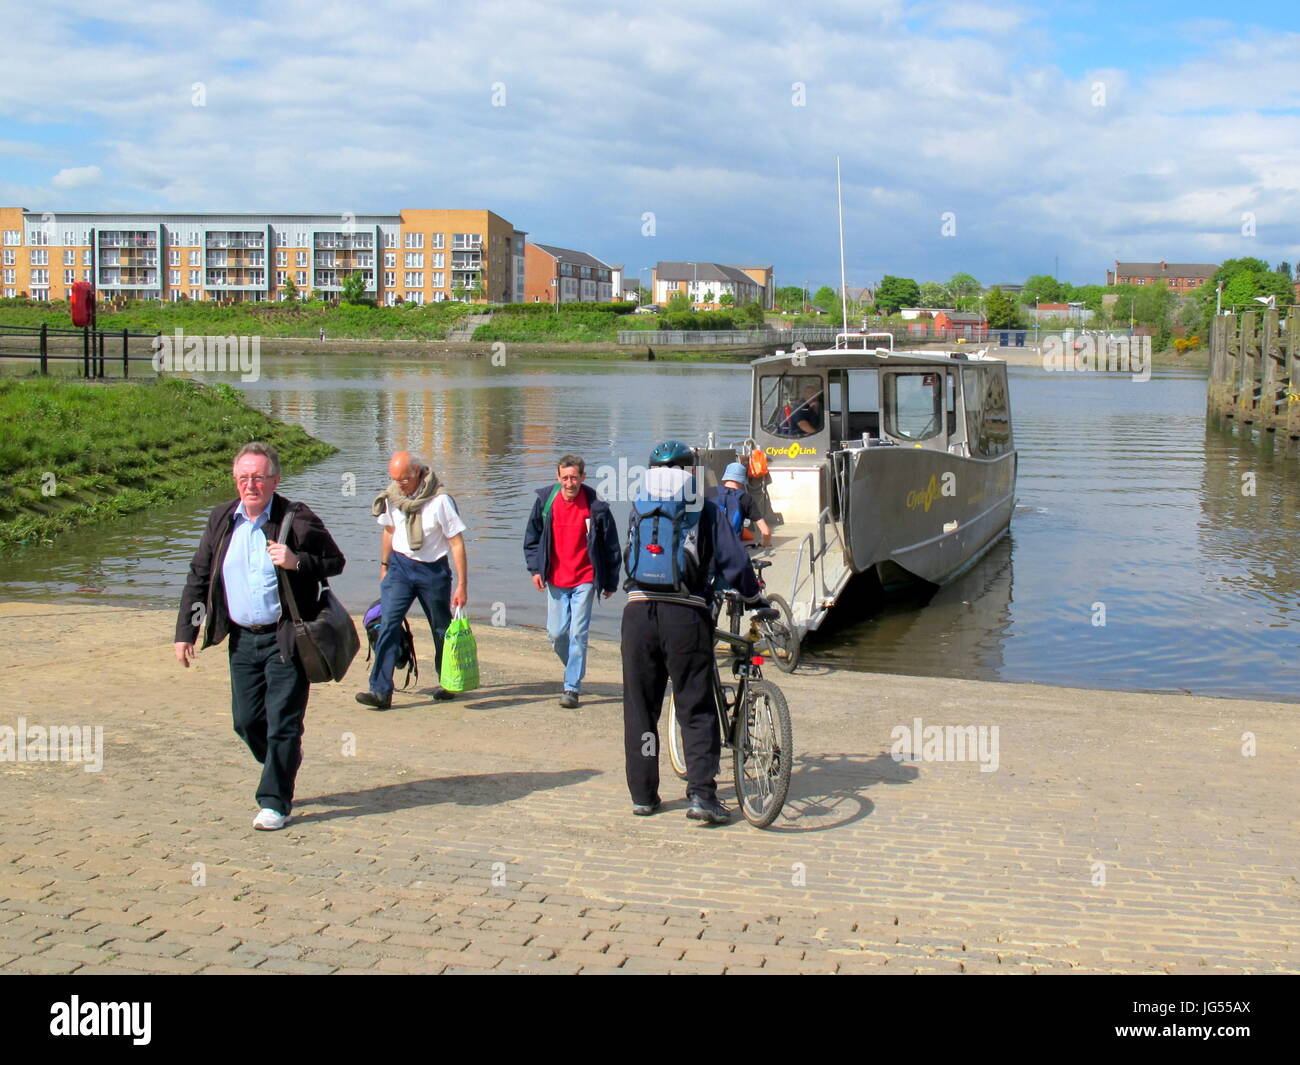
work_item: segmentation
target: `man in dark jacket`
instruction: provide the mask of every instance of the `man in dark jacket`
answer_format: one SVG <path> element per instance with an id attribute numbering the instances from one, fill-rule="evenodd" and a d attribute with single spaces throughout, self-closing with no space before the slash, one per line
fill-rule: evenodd
<path id="1" fill-rule="evenodd" d="M 274 492 L 281 476 L 278 455 L 270 445 L 257 442 L 246 444 L 236 456 L 233 469 L 238 499 L 214 507 L 191 565 L 175 629 L 174 652 L 181 665 L 189 668 L 201 628 L 203 649 L 228 637 L 234 728 L 264 767 L 256 796 L 260 810 L 253 827 L 265 830 L 283 829 L 291 810 L 296 775 L 301 763 L 301 742 L 309 685 L 296 653 L 291 613 L 285 597 L 286 581 L 302 619 L 310 620 L 319 614 L 319 581 L 342 572 L 346 560 L 321 521 L 307 506 L 298 504 L 289 528 L 282 528 L 290 502 Z"/>
<path id="2" fill-rule="evenodd" d="M 618 587 L 620 547 L 616 524 L 609 508 L 591 487 L 585 485 L 585 462 L 580 456 L 564 455 L 557 465 L 557 483 L 539 490 L 524 535 L 524 556 L 535 587 L 548 593 L 547 634 L 565 669 L 561 707 L 577 708 L 585 668 L 589 626 L 596 591 L 609 598 Z"/>
<path id="3" fill-rule="evenodd" d="M 621 634 L 624 698 L 625 769 L 635 815 L 652 815 L 662 804 L 659 793 L 658 726 L 668 680 L 672 680 L 677 716 L 681 726 L 687 770 L 688 819 L 724 824 L 731 814 L 717 799 L 716 777 L 721 753 L 721 737 L 712 688 L 714 629 L 711 607 L 715 574 L 753 603 L 764 603 L 746 551 L 725 512 L 713 502 L 696 497 L 690 469 L 696 461 L 692 450 L 683 443 L 668 440 L 654 448 L 646 478 L 647 499 L 691 499 L 701 509 L 694 544 L 699 569 L 683 590 L 646 589 L 631 576 L 633 559 L 629 558 L 628 600 L 623 614 Z M 637 521 L 635 506 L 628 521 Z"/>

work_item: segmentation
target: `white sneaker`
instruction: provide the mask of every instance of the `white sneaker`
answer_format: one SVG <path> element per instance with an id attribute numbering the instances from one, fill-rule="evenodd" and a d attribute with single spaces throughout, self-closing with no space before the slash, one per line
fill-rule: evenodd
<path id="1" fill-rule="evenodd" d="M 289 822 L 289 816 L 269 808 L 262 808 L 252 824 L 255 829 L 271 831 L 282 829 Z"/>

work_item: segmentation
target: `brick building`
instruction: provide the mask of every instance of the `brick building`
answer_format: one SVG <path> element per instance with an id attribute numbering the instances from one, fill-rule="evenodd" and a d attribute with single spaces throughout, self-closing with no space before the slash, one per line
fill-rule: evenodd
<path id="1" fill-rule="evenodd" d="M 1155 262 L 1116 262 L 1114 270 L 1107 270 L 1106 285 L 1142 285 L 1165 284 L 1179 294 L 1189 293 L 1207 282 L 1219 268 L 1214 264 L 1198 264 Z"/>
<path id="2" fill-rule="evenodd" d="M 366 294 L 381 304 L 436 302 L 459 297 L 514 303 L 523 300 L 525 233 L 488 210 L 403 209 L 394 215 L 216 214 L 162 213 L 41 213 L 13 207 L 0 209 L 3 262 L 0 266 L 0 296 L 65 300 L 74 281 L 93 282 L 99 296 L 139 299 L 265 301 L 277 299 L 289 282 L 303 295 L 317 290 L 327 298 L 339 296 L 347 276 L 359 271 L 366 281 Z"/>
<path id="3" fill-rule="evenodd" d="M 531 303 L 610 302 L 622 288 L 622 266 L 612 266 L 587 253 L 529 242 L 526 246 L 524 301 Z"/>

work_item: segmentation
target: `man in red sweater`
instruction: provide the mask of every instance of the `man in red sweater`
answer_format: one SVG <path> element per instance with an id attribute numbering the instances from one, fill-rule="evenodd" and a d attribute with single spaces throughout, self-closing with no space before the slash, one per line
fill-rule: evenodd
<path id="1" fill-rule="evenodd" d="M 548 593 L 547 634 L 565 670 L 561 707 L 577 708 L 585 668 L 590 618 L 597 590 L 608 599 L 617 587 L 621 560 L 617 528 L 610 509 L 591 487 L 585 485 L 585 462 L 580 456 L 564 455 L 557 465 L 557 483 L 539 490 L 524 535 L 524 555 L 535 587 Z"/>

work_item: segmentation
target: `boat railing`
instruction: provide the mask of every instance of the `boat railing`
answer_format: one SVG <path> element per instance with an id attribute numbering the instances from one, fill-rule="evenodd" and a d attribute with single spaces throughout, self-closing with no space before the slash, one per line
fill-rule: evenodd
<path id="1" fill-rule="evenodd" d="M 843 536 L 828 506 L 819 515 L 816 529 L 805 534 L 801 541 L 792 578 L 789 602 L 797 624 L 807 625 L 815 615 L 833 604 L 833 597 L 838 593 L 838 587 L 830 587 L 826 580 L 825 559 L 832 546 L 838 546 L 842 557 L 844 551 Z M 833 534 L 828 538 L 827 532 L 828 526 Z"/>
<path id="2" fill-rule="evenodd" d="M 890 332 L 838 332 L 835 337 L 834 347 L 838 350 L 885 351 L 890 352 L 894 351 L 895 341 L 894 335 Z M 886 343 L 869 343 L 873 339 Z"/>

